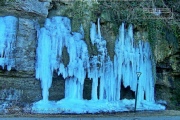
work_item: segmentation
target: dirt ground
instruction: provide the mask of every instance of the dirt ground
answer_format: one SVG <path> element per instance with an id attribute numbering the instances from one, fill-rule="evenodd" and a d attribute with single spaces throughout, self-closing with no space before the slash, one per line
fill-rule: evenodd
<path id="1" fill-rule="evenodd" d="M 180 111 L 172 110 L 166 110 L 164 111 L 145 111 L 129 112 L 125 112 L 111 113 L 107 113 L 91 114 L 25 114 L 23 113 L 17 114 L 18 113 L 14 114 L 0 114 L 0 118 L 7 118 L 22 117 L 35 118 L 33 117 L 39 118 L 43 118 L 41 117 L 45 118 L 47 117 L 50 118 L 70 118 L 68 117 L 75 118 L 79 118 L 81 117 L 86 118 L 90 118 L 94 117 L 98 118 L 105 117 L 143 117 L 160 116 L 180 116 Z"/>

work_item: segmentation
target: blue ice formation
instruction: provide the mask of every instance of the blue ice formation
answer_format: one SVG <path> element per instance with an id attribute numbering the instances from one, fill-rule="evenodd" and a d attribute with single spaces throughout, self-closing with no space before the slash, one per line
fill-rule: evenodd
<path id="1" fill-rule="evenodd" d="M 89 56 L 88 52 L 87 45 L 83 39 L 84 35 L 82 27 L 81 29 L 81 33 L 71 31 L 71 27 L 70 20 L 66 17 L 57 16 L 57 17 L 50 18 L 46 19 L 44 27 L 38 30 L 38 42 L 37 53 L 36 74 L 36 78 L 41 80 L 41 84 L 42 92 L 43 99 L 41 101 L 34 103 L 32 110 L 38 113 L 86 113 L 88 112 L 93 113 L 103 111 L 129 111 L 128 107 L 133 108 L 134 106 L 134 100 L 121 99 L 120 93 L 121 89 L 121 85 L 122 83 L 125 87 L 130 86 L 131 90 L 134 91 L 136 90 L 137 81 L 137 77 L 136 72 L 142 72 L 139 82 L 138 98 L 137 107 L 140 110 L 164 110 L 166 107 L 156 104 L 154 100 L 154 81 L 152 73 L 152 58 L 151 51 L 149 43 L 141 40 L 136 44 L 134 43 L 133 34 L 133 28 L 131 24 L 126 30 L 123 22 L 119 29 L 119 34 L 117 39 L 115 43 L 114 54 L 114 61 L 111 61 L 110 57 L 108 54 L 106 46 L 106 41 L 101 35 L 100 25 L 100 21 L 98 18 L 98 22 L 97 29 L 95 23 L 91 23 L 90 33 L 90 37 L 92 44 L 96 46 L 98 51 L 98 55 Z M 49 101 L 48 97 L 49 95 L 49 88 L 51 87 L 52 81 L 53 71 L 56 70 L 60 76 L 61 74 L 65 80 L 65 98 L 57 102 L 53 101 Z M 84 82 L 86 77 L 92 80 L 91 100 L 84 100 L 83 96 Z M 62 55 L 62 50 L 66 46 L 69 57 L 69 61 L 68 66 L 64 65 Z M 98 94 L 98 79 L 100 80 L 99 87 L 99 97 Z M 50 108 L 54 108 L 53 110 Z"/>
<path id="2" fill-rule="evenodd" d="M 13 54 L 12 52 L 14 48 L 14 43 L 16 39 L 17 25 L 17 18 L 12 16 L 8 16 L 4 17 L 0 17 L 0 66 L 4 69 L 5 66 L 7 66 L 7 70 L 10 71 L 12 66 L 14 66 Z"/>

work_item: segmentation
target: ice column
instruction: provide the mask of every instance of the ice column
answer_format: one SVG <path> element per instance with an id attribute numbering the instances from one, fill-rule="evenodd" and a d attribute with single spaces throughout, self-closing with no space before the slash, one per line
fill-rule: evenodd
<path id="1" fill-rule="evenodd" d="M 11 70 L 11 68 L 14 64 L 14 60 L 12 58 L 12 53 L 14 45 L 14 41 L 16 40 L 17 24 L 17 18 L 16 18 L 12 16 L 7 16 L 5 17 L 0 17 L 0 66 L 2 66 L 3 70 L 6 64 L 7 66 L 7 70 Z"/>
<path id="2" fill-rule="evenodd" d="M 90 35 L 91 41 L 93 45 L 96 45 L 98 51 L 98 55 L 96 56 L 92 56 L 92 58 L 90 58 L 90 67 L 88 73 L 88 77 L 92 79 L 92 91 L 91 95 L 93 100 L 97 100 L 98 96 L 97 95 L 98 79 L 100 79 L 100 83 L 99 98 L 101 100 L 106 99 L 112 101 L 110 100 L 115 100 L 115 95 L 117 91 L 116 92 L 114 85 L 115 87 L 115 83 L 116 85 L 113 72 L 113 64 L 109 57 L 107 53 L 106 42 L 107 41 L 103 39 L 101 35 L 100 26 L 100 19 L 98 19 L 98 34 L 96 31 L 96 25 L 93 23 L 91 23 Z"/>
<path id="3" fill-rule="evenodd" d="M 48 89 L 50 88 L 52 81 L 52 75 L 54 70 L 55 70 L 64 77 L 65 81 L 65 98 L 68 99 L 82 99 L 83 91 L 84 80 L 86 76 L 86 70 L 88 66 L 88 54 L 87 47 L 85 43 L 82 39 L 83 39 L 83 33 L 82 27 L 81 30 L 82 33 L 71 32 L 70 20 L 68 18 L 64 17 L 54 17 L 50 19 L 47 19 L 44 27 L 39 30 L 38 45 L 37 51 L 38 55 L 37 57 L 36 78 L 37 78 L 41 80 L 41 84 L 42 90 L 43 100 L 48 101 L 48 93 L 49 95 Z M 69 62 L 67 66 L 65 66 L 63 62 L 62 56 L 63 48 L 66 47 L 69 57 Z"/>
<path id="4" fill-rule="evenodd" d="M 138 66 L 138 70 L 142 72 L 142 74 L 140 78 L 139 85 L 138 98 L 140 101 L 144 100 L 144 96 L 146 101 L 147 100 L 149 102 L 154 102 L 154 80 L 152 74 L 152 59 L 150 46 L 148 42 L 145 42 L 139 41 L 139 62 L 137 63 L 139 67 Z"/>
<path id="5" fill-rule="evenodd" d="M 138 102 L 138 103 L 142 101 L 143 100 L 154 102 L 154 86 L 152 72 L 152 62 L 151 64 L 152 59 L 151 55 L 151 51 L 149 43 L 144 41 L 140 41 L 135 44 L 133 38 L 133 31 L 132 26 L 131 24 L 127 30 L 126 30 L 123 22 L 119 29 L 119 36 L 117 40 L 116 41 L 115 47 L 114 66 L 114 72 L 115 78 L 118 84 L 117 84 L 116 88 L 119 92 L 120 88 L 119 87 L 121 84 L 121 80 L 125 87 L 130 86 L 131 90 L 135 91 L 136 90 L 137 78 L 136 72 L 142 72 L 142 74 L 139 81 Z M 120 99 L 120 95 L 121 94 L 117 93 L 117 99 Z"/>
<path id="6" fill-rule="evenodd" d="M 43 101 L 46 102 L 48 101 L 49 91 L 48 91 L 51 86 L 52 80 L 52 70 L 50 62 L 51 60 L 51 42 L 50 35 L 47 29 L 45 28 L 41 28 L 39 32 L 37 33 L 39 33 L 38 38 L 37 57 L 36 74 L 36 78 L 40 79 L 41 81 L 41 85 L 42 91 Z"/>

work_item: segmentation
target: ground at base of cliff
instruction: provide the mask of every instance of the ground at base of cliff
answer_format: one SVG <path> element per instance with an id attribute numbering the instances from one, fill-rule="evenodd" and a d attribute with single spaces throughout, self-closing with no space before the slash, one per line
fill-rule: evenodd
<path id="1" fill-rule="evenodd" d="M 165 110 L 163 111 L 144 111 L 128 112 L 121 112 L 109 113 L 105 113 L 89 114 L 35 114 L 23 113 L 7 114 L 0 114 L 0 118 L 7 118 L 22 117 L 35 118 L 33 117 L 39 118 L 43 117 L 44 118 L 48 117 L 49 118 L 54 118 L 58 117 L 63 118 L 71 117 L 72 118 L 76 118 L 81 117 L 86 118 L 97 117 L 95 118 L 104 117 L 142 117 L 159 116 L 180 116 L 180 111 L 174 110 Z"/>

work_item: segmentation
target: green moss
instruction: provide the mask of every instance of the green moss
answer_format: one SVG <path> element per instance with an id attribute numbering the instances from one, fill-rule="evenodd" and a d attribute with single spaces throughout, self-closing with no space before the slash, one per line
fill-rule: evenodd
<path id="1" fill-rule="evenodd" d="M 15 0 L 0 0 L 0 6 L 2 6 L 6 5 L 6 4 L 11 2 L 15 2 Z"/>
<path id="2" fill-rule="evenodd" d="M 178 22 L 174 21 L 172 21 L 171 25 L 170 23 L 170 28 L 176 37 L 176 38 L 180 40 L 180 33 L 179 35 L 180 31 L 180 26 Z"/>
<path id="3" fill-rule="evenodd" d="M 180 91 L 179 93 L 180 89 L 180 79 L 179 78 L 180 76 L 176 76 L 174 82 L 174 84 L 172 85 L 174 85 L 172 89 L 171 90 L 172 98 L 171 96 L 171 101 L 174 105 L 174 108 L 180 110 L 180 105 L 179 107 L 180 103 Z"/>
<path id="4" fill-rule="evenodd" d="M 76 1 L 76 2 L 74 2 L 73 4 L 69 5 L 69 9 L 66 10 L 66 11 L 64 11 L 64 13 L 62 13 L 63 15 L 70 17 L 72 19 L 72 29 L 73 31 L 78 31 L 79 30 L 81 24 L 83 24 L 85 29 L 87 29 L 85 27 L 88 27 L 89 28 L 90 26 L 89 24 L 90 22 L 89 21 L 92 21 L 95 20 L 98 17 L 95 15 L 98 11 L 97 3 L 92 2 L 92 3 L 89 3 L 87 1 L 83 1 L 83 2 L 82 1 Z M 87 20 L 89 23 L 87 23 Z M 95 16 L 96 16 L 96 17 Z"/>
<path id="5" fill-rule="evenodd" d="M 156 20 L 147 20 L 147 27 L 148 35 L 148 39 L 151 45 L 153 50 L 156 48 L 154 48 L 158 40 L 160 40 L 164 39 L 163 36 L 164 36 L 164 32 L 163 29 L 165 25 L 163 20 L 159 19 L 154 19 Z"/>
<path id="6" fill-rule="evenodd" d="M 6 5 L 5 4 L 5 0 L 1 0 L 0 2 L 0 6 Z"/>
<path id="7" fill-rule="evenodd" d="M 98 1 L 99 2 L 76 1 L 77 2 L 73 2 L 73 4 L 69 4 L 67 8 L 62 15 L 69 17 L 72 21 L 72 31 L 79 31 L 80 25 L 82 24 L 85 34 L 85 40 L 88 45 L 88 49 L 91 55 L 92 54 L 97 54 L 97 52 L 96 47 L 93 46 L 90 41 L 90 22 L 96 22 L 97 18 L 101 18 L 101 24 L 105 25 L 107 30 L 108 30 L 112 31 L 113 35 L 118 35 L 118 29 L 122 22 L 125 22 L 125 25 L 129 24 L 133 24 L 135 32 L 139 31 L 140 32 L 142 33 L 147 32 L 148 34 L 148 39 L 151 45 L 153 52 L 154 50 L 158 40 L 163 42 L 166 38 L 165 37 L 166 32 L 162 29 L 167 29 L 167 20 L 160 19 L 156 16 L 151 13 L 147 13 L 142 9 L 148 7 L 153 7 L 152 3 L 151 1 L 141 2 L 137 1 L 123 2 L 118 2 Z M 177 29 L 177 26 L 178 25 L 174 24 L 170 27 L 174 33 L 178 38 L 180 37 L 179 33 L 179 29 Z M 159 7 L 163 4 L 159 2 L 157 3 Z M 107 26 L 110 22 L 111 26 Z M 156 19 L 151 19 L 154 18 Z"/>

